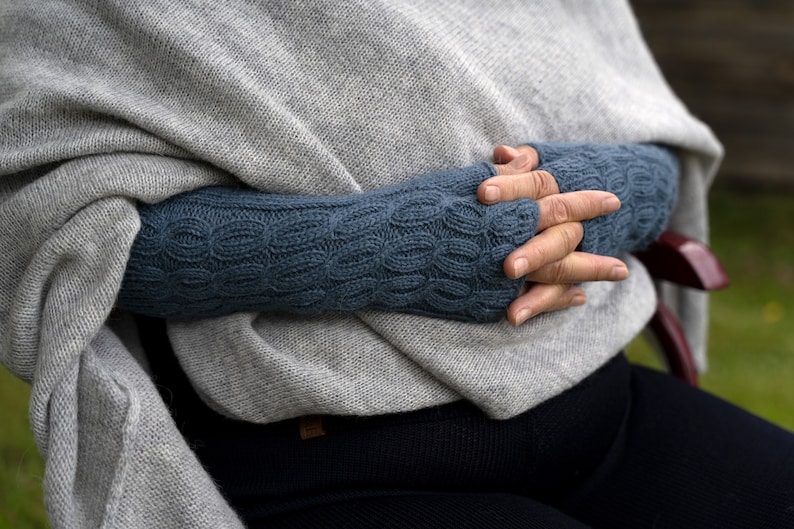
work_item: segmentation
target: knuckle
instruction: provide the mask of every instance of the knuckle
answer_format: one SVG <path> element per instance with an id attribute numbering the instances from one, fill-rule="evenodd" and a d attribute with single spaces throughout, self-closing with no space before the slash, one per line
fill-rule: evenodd
<path id="1" fill-rule="evenodd" d="M 558 267 L 557 277 L 556 278 L 558 283 L 569 283 L 575 279 L 576 274 L 575 263 L 568 259 L 562 259 Z"/>
<path id="2" fill-rule="evenodd" d="M 537 166 L 539 162 L 539 156 L 536 149 L 528 145 L 520 145 L 517 149 L 520 153 L 528 156 L 529 157 L 533 167 Z"/>
<path id="3" fill-rule="evenodd" d="M 572 213 L 571 219 L 574 220 L 579 221 L 593 217 L 594 208 L 600 208 L 600 204 L 594 204 L 590 197 L 584 196 L 576 195 L 573 200 L 571 205 Z"/>
<path id="4" fill-rule="evenodd" d="M 524 144 L 519 146 L 515 148 L 522 154 L 525 154 L 536 153 L 536 150 L 532 147 L 528 145 Z"/>
<path id="5" fill-rule="evenodd" d="M 510 184 L 509 186 L 512 196 L 519 196 L 522 187 L 522 183 L 520 178 L 514 177 L 510 179 Z"/>
<path id="6" fill-rule="evenodd" d="M 555 178 L 552 174 L 544 170 L 533 171 L 539 183 L 539 188 L 543 195 L 544 196 L 555 194 L 559 193 L 559 187 Z"/>
<path id="7" fill-rule="evenodd" d="M 545 265 L 550 262 L 550 253 L 546 246 L 541 244 L 537 244 L 530 247 L 530 262 L 536 263 L 535 270 Z"/>
<path id="8" fill-rule="evenodd" d="M 576 236 L 575 224 L 579 223 L 566 223 L 568 224 L 561 225 L 561 229 L 559 231 L 559 235 L 562 246 L 571 252 L 578 244 L 580 239 L 579 240 Z"/>
<path id="9" fill-rule="evenodd" d="M 554 296 L 554 302 L 555 304 L 559 303 L 565 297 L 566 293 L 569 289 L 570 285 L 562 281 L 555 283 Z"/>
<path id="10" fill-rule="evenodd" d="M 568 277 L 569 271 L 568 267 L 561 261 L 559 261 L 549 266 L 548 271 L 548 278 L 549 282 L 556 284 L 562 283 Z"/>
<path id="11" fill-rule="evenodd" d="M 531 181 L 523 175 L 516 175 L 511 182 L 511 190 L 514 198 L 527 198 L 531 197 L 532 188 L 533 188 Z"/>
<path id="12" fill-rule="evenodd" d="M 569 209 L 567 203 L 562 196 L 554 196 L 550 204 L 550 211 L 553 223 L 556 224 L 561 224 L 567 222 L 569 218 Z"/>
<path id="13" fill-rule="evenodd" d="M 591 259 L 586 259 L 586 272 L 588 276 L 594 278 L 594 280 L 599 281 L 603 280 L 607 278 L 608 270 L 601 266 L 598 261 Z"/>
<path id="14" fill-rule="evenodd" d="M 584 228 L 582 222 L 571 222 L 566 224 L 567 232 L 569 235 L 569 243 L 572 244 L 572 249 L 576 248 L 582 240 L 584 235 Z"/>
<path id="15" fill-rule="evenodd" d="M 609 280 L 613 270 L 614 264 L 610 261 L 594 259 L 592 265 L 595 270 L 593 274 L 598 276 L 599 280 Z"/>
<path id="16" fill-rule="evenodd" d="M 497 174 L 497 175 L 501 176 L 510 175 L 512 170 L 510 166 L 506 164 L 496 163 L 497 164 L 493 164 L 496 170 Z"/>
<path id="17" fill-rule="evenodd" d="M 494 148 L 492 152 L 492 156 L 496 164 L 500 164 L 505 163 L 505 159 L 504 161 L 502 157 L 504 151 L 503 146 L 499 145 Z"/>
<path id="18" fill-rule="evenodd" d="M 575 268 L 575 264 L 569 259 L 565 259 L 560 262 L 558 281 L 561 283 L 568 283 L 575 279 L 576 272 Z"/>
<path id="19" fill-rule="evenodd" d="M 589 258 L 584 258 L 580 266 L 581 268 L 583 278 L 588 281 L 601 281 L 606 279 L 607 271 L 597 262 L 599 261 Z"/>
<path id="20" fill-rule="evenodd" d="M 572 289 L 567 288 L 561 295 L 558 301 L 558 308 L 562 308 L 568 305 L 571 301 L 573 297 Z"/>

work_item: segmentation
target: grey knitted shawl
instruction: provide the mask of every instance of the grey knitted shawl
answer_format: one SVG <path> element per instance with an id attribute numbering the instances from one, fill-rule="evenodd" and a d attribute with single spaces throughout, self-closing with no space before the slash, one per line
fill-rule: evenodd
<path id="1" fill-rule="evenodd" d="M 8 369 L 33 384 L 30 417 L 37 442 L 47 461 L 44 484 L 49 517 L 55 528 L 106 527 L 240 527 L 240 523 L 178 433 L 147 372 L 128 315 L 112 309 L 139 222 L 136 205 L 208 185 L 243 183 L 263 191 L 308 194 L 352 193 L 401 182 L 421 174 L 484 161 L 495 144 L 531 141 L 657 142 L 680 148 L 683 178 L 673 228 L 701 238 L 706 236 L 705 190 L 722 151 L 708 129 L 689 114 L 667 87 L 644 45 L 628 6 L 622 1 L 445 2 L 416 0 L 217 2 L 170 0 L 7 0 L 0 7 L 0 359 Z M 568 388 L 601 365 L 638 333 L 654 308 L 654 288 L 643 270 L 631 260 L 632 277 L 620 284 L 587 284 L 588 305 L 538 317 L 515 329 L 506 323 L 474 324 L 379 312 L 301 317 L 246 313 L 210 320 L 170 323 L 170 337 L 185 369 L 208 404 L 235 418 L 264 422 L 310 413 L 372 414 L 409 410 L 465 398 L 498 419 L 513 416 Z M 703 362 L 704 299 L 672 292 Z"/>

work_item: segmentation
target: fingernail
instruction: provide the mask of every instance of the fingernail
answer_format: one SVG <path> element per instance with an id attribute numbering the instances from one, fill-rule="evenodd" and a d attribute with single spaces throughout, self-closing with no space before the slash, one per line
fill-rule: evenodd
<path id="1" fill-rule="evenodd" d="M 500 194 L 500 188 L 496 186 L 486 186 L 484 194 L 485 200 L 489 202 L 495 202 L 499 200 Z"/>
<path id="2" fill-rule="evenodd" d="M 619 199 L 615 196 L 611 196 L 606 198 L 602 201 L 602 208 L 606 211 L 615 211 L 619 209 L 621 204 Z"/>
<path id="3" fill-rule="evenodd" d="M 522 309 L 517 313 L 516 318 L 516 325 L 521 324 L 531 317 L 531 311 L 528 309 Z"/>
<path id="4" fill-rule="evenodd" d="M 613 280 L 618 281 L 626 279 L 628 276 L 628 269 L 624 266 L 620 265 L 616 265 L 612 270 L 610 274 L 610 279 Z"/>
<path id="5" fill-rule="evenodd" d="M 586 295 L 582 294 L 576 294 L 571 300 L 571 305 L 574 306 L 580 306 L 585 304 L 586 302 Z"/>
<path id="6" fill-rule="evenodd" d="M 529 264 L 527 259 L 523 258 L 518 258 L 514 263 L 513 267 L 514 277 L 517 278 L 524 275 L 528 273 Z"/>
<path id="7" fill-rule="evenodd" d="M 529 156 L 525 155 L 519 156 L 511 161 L 508 165 L 515 169 L 521 169 L 528 165 L 529 161 Z"/>

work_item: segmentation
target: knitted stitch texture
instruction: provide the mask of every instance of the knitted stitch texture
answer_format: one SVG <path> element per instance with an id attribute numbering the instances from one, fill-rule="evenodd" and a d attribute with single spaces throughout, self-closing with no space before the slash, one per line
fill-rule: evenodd
<path id="1" fill-rule="evenodd" d="M 296 313 L 347 312 L 373 308 L 470 321 L 494 321 L 503 317 L 507 306 L 517 295 L 523 280 L 506 278 L 501 265 L 508 253 L 534 236 L 538 217 L 537 203 L 527 200 L 485 206 L 476 201 L 476 188 L 484 179 L 495 174 L 492 164 L 483 163 L 465 168 L 439 172 L 401 184 L 361 194 L 327 197 L 278 195 L 221 187 L 205 188 L 139 209 L 143 226 L 133 246 L 119 300 L 126 309 L 151 316 L 187 318 L 224 315 L 235 312 L 281 310 Z"/>
<path id="2" fill-rule="evenodd" d="M 502 317 L 506 306 L 515 298 L 522 281 L 505 278 L 500 263 L 509 252 L 532 236 L 537 223 L 537 204 L 527 200 L 484 207 L 473 199 L 477 185 L 495 171 L 485 163 L 461 169 L 442 171 L 400 185 L 358 195 L 331 197 L 262 194 L 254 191 L 223 188 L 203 189 L 140 209 L 143 228 L 135 241 L 119 299 L 128 310 L 152 316 L 187 318 L 219 316 L 235 312 L 281 310 L 294 313 L 349 312 L 372 308 L 471 321 L 495 321 Z M 605 189 L 618 195 L 622 203 L 620 211 L 584 222 L 585 234 L 579 250 L 606 256 L 643 248 L 658 236 L 665 225 L 674 205 L 678 176 L 678 161 L 668 149 L 654 145 L 625 145 L 533 143 L 541 158 L 541 168 L 555 175 L 562 192 L 586 189 Z"/>
<path id="3" fill-rule="evenodd" d="M 613 192 L 621 201 L 621 207 L 617 212 L 583 222 L 584 234 L 579 250 L 586 252 L 612 256 L 645 248 L 658 237 L 666 225 L 675 204 L 678 189 L 679 165 L 677 158 L 669 149 L 654 144 L 606 145 L 587 143 L 532 143 L 539 155 L 540 165 L 538 169 L 547 171 L 555 177 L 562 193 L 589 189 Z"/>
<path id="4" fill-rule="evenodd" d="M 705 192 L 721 151 L 712 134 L 673 96 L 647 50 L 626 0 L 510 3 L 402 1 L 231 2 L 82 0 L 55 2 L 4 0 L 0 24 L 0 363 L 33 384 L 29 417 L 39 447 L 48 459 L 42 484 L 53 529 L 183 527 L 210 529 L 244 527 L 181 437 L 141 360 L 138 334 L 126 311 L 111 313 L 140 224 L 138 204 L 158 202 L 181 193 L 210 186 L 246 186 L 264 193 L 344 195 L 395 185 L 445 168 L 470 166 L 486 159 L 494 146 L 532 140 L 664 144 L 681 148 L 682 192 L 671 223 L 685 234 L 705 238 Z M 630 276 L 626 281 L 586 283 L 587 305 L 540 315 L 515 328 L 504 321 L 478 324 L 383 311 L 311 315 L 238 313 L 212 319 L 168 320 L 168 334 L 182 367 L 203 399 L 228 416 L 262 423 L 308 414 L 373 415 L 420 409 L 466 398 L 494 418 L 512 417 L 564 391 L 596 370 L 637 335 L 655 306 L 653 285 L 629 257 Z M 696 337 L 705 326 L 702 300 L 683 290 L 671 298 Z"/>

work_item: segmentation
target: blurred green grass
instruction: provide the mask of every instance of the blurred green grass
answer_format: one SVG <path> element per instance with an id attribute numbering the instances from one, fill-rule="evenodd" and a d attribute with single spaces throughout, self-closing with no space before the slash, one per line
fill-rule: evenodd
<path id="1" fill-rule="evenodd" d="M 722 260 L 732 280 L 731 288 L 712 295 L 712 322 L 710 336 L 710 370 L 701 380 L 702 387 L 794 432 L 794 300 L 794 193 L 762 192 L 718 186 L 711 193 L 712 227 L 712 247 Z M 47 527 L 43 512 L 41 484 L 44 467 L 28 428 L 27 407 L 29 387 L 0 369 L 0 475 L 0 529 L 39 529 Z M 638 343 L 631 346 L 630 355 L 634 361 L 646 362 L 647 348 Z"/>
<path id="2" fill-rule="evenodd" d="M 701 377 L 701 387 L 789 430 L 794 431 L 794 314 L 794 193 L 770 190 L 762 191 L 739 187 L 716 186 L 709 195 L 712 224 L 711 247 L 720 258 L 731 279 L 730 288 L 711 294 L 711 323 L 709 335 L 709 371 Z M 645 344 L 639 342 L 632 345 L 628 353 L 632 360 L 641 363 L 658 364 L 650 355 Z"/>
<path id="3" fill-rule="evenodd" d="M 30 432 L 27 414 L 27 406 L 30 392 L 29 386 L 0 367 L 0 445 L 0 529 L 38 529 L 47 527 L 46 521 L 42 505 L 42 493 L 43 463 Z"/>
<path id="4" fill-rule="evenodd" d="M 794 194 L 774 191 L 758 192 L 747 189 L 717 187 L 711 196 L 713 226 L 711 246 L 722 260 L 732 280 L 731 288 L 713 294 L 709 349 L 711 368 L 703 378 L 704 388 L 794 432 Z"/>

